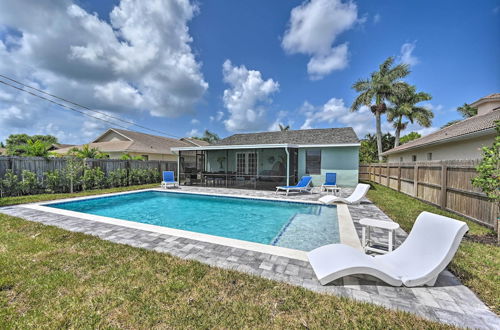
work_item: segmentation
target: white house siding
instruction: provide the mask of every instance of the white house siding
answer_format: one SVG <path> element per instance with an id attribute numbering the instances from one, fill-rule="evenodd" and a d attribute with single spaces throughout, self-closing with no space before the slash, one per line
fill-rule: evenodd
<path id="1" fill-rule="evenodd" d="M 388 157 L 388 162 L 394 163 L 399 162 L 411 162 L 413 154 L 417 156 L 417 161 L 427 161 L 428 153 L 432 153 L 432 160 L 467 160 L 482 159 L 482 153 L 481 148 L 485 146 L 491 146 L 496 135 L 488 135 L 482 137 L 466 140 L 434 145 L 426 146 L 398 153 L 390 154 Z"/>
<path id="2" fill-rule="evenodd" d="M 337 185 L 342 186 L 354 186 L 358 183 L 359 165 L 359 147 L 322 147 L 320 148 L 300 148 L 298 154 L 298 176 L 300 177 L 306 174 L 306 150 L 313 149 L 321 149 L 321 175 L 311 175 L 313 178 L 313 186 L 320 186 L 325 182 L 325 173 L 337 173 Z"/>

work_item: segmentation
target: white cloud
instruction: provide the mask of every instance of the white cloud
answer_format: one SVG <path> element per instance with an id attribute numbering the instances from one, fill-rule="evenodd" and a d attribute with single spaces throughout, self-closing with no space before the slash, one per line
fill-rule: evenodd
<path id="1" fill-rule="evenodd" d="M 373 17 L 373 22 L 374 24 L 378 24 L 379 23 L 381 19 L 381 15 L 378 13 L 376 13 Z"/>
<path id="2" fill-rule="evenodd" d="M 323 105 L 318 107 L 313 106 L 307 102 L 304 103 L 303 109 L 305 109 L 304 113 L 306 118 L 300 129 L 308 129 L 317 127 L 318 124 L 323 124 L 327 123 L 331 126 L 346 127 L 352 127 L 360 139 L 368 133 L 373 133 L 375 130 L 375 118 L 369 108 L 363 105 L 357 112 L 351 112 L 348 106 L 346 106 L 343 99 L 332 98 Z M 390 131 L 392 129 L 389 123 L 383 121 L 382 128 L 384 132 Z"/>
<path id="3" fill-rule="evenodd" d="M 209 117 L 210 121 L 214 121 L 218 122 L 221 121 L 224 116 L 224 112 L 222 111 L 217 111 L 215 116 L 211 116 Z"/>
<path id="4" fill-rule="evenodd" d="M 201 135 L 199 130 L 195 128 L 193 128 L 193 129 L 186 133 L 187 138 L 188 137 L 192 137 L 199 136 Z"/>
<path id="5" fill-rule="evenodd" d="M 32 1 L 0 1 L 0 26 L 9 27 L 8 31 L 15 31 L 4 44 L 0 39 L 0 72 L 44 89 L 49 92 L 93 108 L 120 114 L 143 112 L 156 116 L 174 117 L 194 112 L 194 108 L 203 96 L 208 86 L 201 72 L 201 65 L 195 57 L 190 45 L 192 41 L 187 24 L 199 9 L 188 0 L 159 0 L 155 1 L 123 0 L 110 12 L 110 22 L 101 19 L 95 14 L 89 13 L 70 0 Z M 14 132 L 21 128 L 22 121 L 15 121 L 16 113 L 14 106 L 24 113 L 39 114 L 39 121 L 32 126 L 46 126 L 53 122 L 60 122 L 62 116 L 66 122 L 56 126 L 77 142 L 82 142 L 83 137 L 91 132 L 95 125 L 84 122 L 93 127 L 84 127 L 81 118 L 75 121 L 79 127 L 69 121 L 75 117 L 67 111 L 63 112 L 31 99 L 20 92 L 8 93 L 9 103 L 4 102 L 7 96 L 2 92 L 0 110 L 10 109 L 0 122 L 0 132 Z M 33 124 L 35 119 L 31 117 L 27 121 Z M 36 111 L 27 106 L 36 106 Z"/>
<path id="6" fill-rule="evenodd" d="M 415 50 L 416 46 L 416 42 L 411 42 L 413 43 L 405 43 L 402 45 L 399 58 L 402 63 L 407 64 L 411 66 L 413 66 L 419 63 L 419 59 L 417 57 L 413 55 L 413 51 Z"/>
<path id="7" fill-rule="evenodd" d="M 312 79 L 319 79 L 335 70 L 340 70 L 344 68 L 348 65 L 348 49 L 347 42 L 336 47 L 334 44 L 338 36 L 344 32 L 350 29 L 358 22 L 364 21 L 358 18 L 358 11 L 355 2 L 348 2 L 344 3 L 340 0 L 312 0 L 305 2 L 299 6 L 292 9 L 289 24 L 282 41 L 282 46 L 284 50 L 291 54 L 298 53 L 306 54 L 311 56 L 308 66 L 308 72 Z"/>
<path id="8" fill-rule="evenodd" d="M 191 124 L 193 125 L 197 125 L 201 123 L 200 122 L 198 119 L 194 118 L 191 120 Z"/>
<path id="9" fill-rule="evenodd" d="M 223 74 L 224 80 L 231 88 L 224 90 L 223 98 L 224 106 L 228 109 L 229 117 L 224 122 L 226 129 L 231 132 L 242 131 L 248 131 L 262 129 L 266 114 L 266 110 L 263 104 L 271 102 L 270 96 L 279 89 L 279 83 L 271 79 L 264 80 L 260 72 L 255 70 L 249 70 L 243 65 L 236 67 L 227 59 L 223 65 Z"/>

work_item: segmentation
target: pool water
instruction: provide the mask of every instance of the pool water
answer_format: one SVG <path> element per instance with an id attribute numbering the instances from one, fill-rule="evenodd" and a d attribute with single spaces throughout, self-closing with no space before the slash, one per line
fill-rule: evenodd
<path id="1" fill-rule="evenodd" d="M 297 249 L 307 251 L 326 244 L 336 243 L 340 242 L 336 207 L 310 204 L 215 196 L 196 194 L 187 194 L 171 192 L 147 191 L 142 192 L 59 203 L 48 204 L 44 206 L 96 215 L 178 229 L 242 240 Z"/>

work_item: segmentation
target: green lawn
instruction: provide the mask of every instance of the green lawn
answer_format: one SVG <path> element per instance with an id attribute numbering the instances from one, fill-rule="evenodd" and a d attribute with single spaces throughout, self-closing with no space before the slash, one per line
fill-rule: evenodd
<path id="1" fill-rule="evenodd" d="M 405 328 L 431 329 L 448 328 L 444 325 L 430 322 L 408 313 L 389 310 L 382 307 L 333 296 L 318 294 L 305 289 L 233 271 L 226 270 L 152 251 L 108 242 L 89 235 L 71 232 L 5 215 L 0 215 L 0 329 L 53 328 L 118 328 L 139 329 L 162 328 Z"/>
<path id="2" fill-rule="evenodd" d="M 491 230 L 467 219 L 428 204 L 384 186 L 374 183 L 370 183 L 372 187 L 368 193 L 368 198 L 403 228 L 406 232 L 410 232 L 416 217 L 423 211 L 427 211 L 458 219 L 467 222 L 470 229 L 466 237 L 462 242 L 456 255 L 450 265 L 450 269 L 464 284 L 470 288 L 487 304 L 498 314 L 500 313 L 500 246 L 496 244 L 485 244 L 472 241 L 485 237 L 495 235 Z"/>

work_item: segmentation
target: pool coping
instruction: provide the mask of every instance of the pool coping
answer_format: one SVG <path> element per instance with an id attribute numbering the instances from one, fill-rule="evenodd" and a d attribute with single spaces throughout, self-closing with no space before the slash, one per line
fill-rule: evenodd
<path id="1" fill-rule="evenodd" d="M 150 191 L 156 191 L 166 193 L 189 194 L 259 200 L 294 203 L 320 205 L 325 206 L 322 203 L 313 201 L 301 201 L 289 199 L 277 199 L 262 197 L 249 197 L 244 195 L 205 193 L 192 192 L 176 190 L 175 191 L 158 188 L 152 188 L 150 189 L 145 189 L 99 195 L 95 195 L 62 199 L 50 201 L 18 205 L 19 206 L 35 210 L 79 218 L 87 220 L 110 224 L 152 232 L 196 240 L 198 241 L 221 245 L 280 256 L 304 261 L 308 261 L 306 251 L 246 241 L 190 231 L 142 223 L 133 221 L 95 215 L 79 212 L 53 208 L 46 205 L 84 200 L 122 195 Z M 334 204 L 337 208 L 337 213 L 340 239 L 340 243 L 348 245 L 362 251 L 361 243 L 355 229 L 354 224 L 346 204 Z"/>

